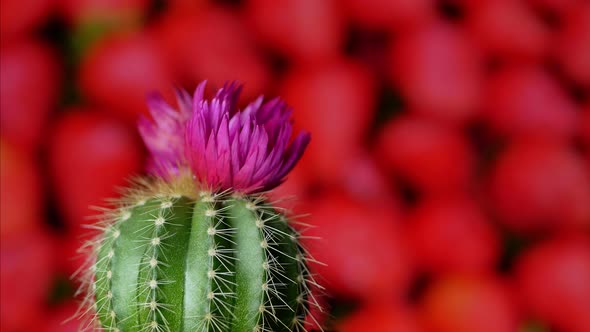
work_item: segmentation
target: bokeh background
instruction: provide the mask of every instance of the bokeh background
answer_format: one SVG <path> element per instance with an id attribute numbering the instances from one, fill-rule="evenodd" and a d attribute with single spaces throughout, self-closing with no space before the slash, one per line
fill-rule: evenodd
<path id="1" fill-rule="evenodd" d="M 35 331 L 48 332 L 77 331 L 76 319 L 61 324 L 77 310 L 73 295 L 78 283 L 70 278 L 83 259 L 75 253 L 88 230 L 81 226 L 92 222 L 90 206 L 100 206 L 131 175 L 143 172 L 145 150 L 134 127 L 138 115 L 146 112 L 145 94 L 157 89 L 169 97 L 174 85 L 192 90 L 204 78 L 215 88 L 234 78 L 244 83 L 243 103 L 260 94 L 283 97 L 293 106 L 296 125 L 311 131 L 313 139 L 306 155 L 275 196 L 294 195 L 298 199 L 282 202 L 313 227 L 307 234 L 324 240 L 308 242 L 313 256 L 328 265 L 313 266 L 326 288 L 326 312 L 314 316 L 330 330 L 349 332 L 590 332 L 590 3 L 586 0 L 170 0 L 3 0 L 0 4 L 1 192 L 1 331 L 6 332 Z"/>

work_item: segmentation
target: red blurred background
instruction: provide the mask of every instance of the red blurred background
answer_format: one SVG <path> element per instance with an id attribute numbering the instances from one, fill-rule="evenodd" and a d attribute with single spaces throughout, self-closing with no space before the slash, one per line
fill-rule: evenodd
<path id="1" fill-rule="evenodd" d="M 75 252 L 88 231 L 81 226 L 92 222 L 90 206 L 99 205 L 133 174 L 142 174 L 145 152 L 134 125 L 138 115 L 146 111 L 145 94 L 156 89 L 168 95 L 174 85 L 191 89 L 204 78 L 217 87 L 234 78 L 245 83 L 244 101 L 260 94 L 284 97 L 294 108 L 296 125 L 312 132 L 312 143 L 299 166 L 275 195 L 295 195 L 297 199 L 283 203 L 297 214 L 310 213 L 302 221 L 316 227 L 309 231 L 308 247 L 314 257 L 327 265 L 313 265 L 328 293 L 321 300 L 329 310 L 313 317 L 331 330 L 349 332 L 590 332 L 590 2 L 584 0 L 173 0 L 4 0 L 0 3 L 1 195 L 1 331 L 6 332 L 33 331 L 77 331 L 77 320 L 61 323 L 74 313 L 76 281 L 69 278 L 84 259 Z"/>

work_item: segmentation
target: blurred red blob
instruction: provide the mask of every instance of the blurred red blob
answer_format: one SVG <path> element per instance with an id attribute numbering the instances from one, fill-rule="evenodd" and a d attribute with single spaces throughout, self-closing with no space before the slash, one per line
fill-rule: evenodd
<path id="1" fill-rule="evenodd" d="M 590 331 L 590 318 L 588 314 L 590 306 L 590 240 L 586 235 L 577 237 L 563 237 L 544 242 L 527 251 L 519 260 L 516 267 L 517 284 L 518 290 L 526 307 L 536 319 L 550 323 L 561 331 L 568 332 L 585 332 Z"/>
<path id="2" fill-rule="evenodd" d="M 413 253 L 415 262 L 427 271 L 443 274 L 447 273 L 475 274 L 480 275 L 493 272 L 499 256 L 500 246 L 500 241 L 491 223 L 484 214 L 480 207 L 470 198 L 456 196 L 458 197 L 431 198 L 421 203 L 409 216 L 406 228 L 405 237 L 410 248 L 409 252 Z"/>
<path id="3" fill-rule="evenodd" d="M 400 36 L 399 40 L 395 41 L 390 51 L 391 67 L 390 77 L 398 85 L 403 95 L 407 100 L 411 108 L 429 116 L 454 123 L 461 123 L 472 118 L 476 113 L 479 105 L 480 89 L 483 81 L 481 60 L 478 51 L 463 31 L 451 25 L 440 22 L 435 22 Z"/>
<path id="4" fill-rule="evenodd" d="M 590 174 L 585 167 L 583 160 L 574 151 L 563 145 L 548 142 L 528 140 L 514 143 L 501 155 L 494 168 L 490 178 L 491 202 L 499 216 L 502 223 L 514 231 L 525 232 L 531 232 L 560 228 L 584 228 L 590 226 Z"/>
<path id="5" fill-rule="evenodd" d="M 579 6 L 573 7 L 563 19 L 563 26 L 557 37 L 555 48 L 558 60 L 566 74 L 577 83 L 583 85 L 585 88 L 590 89 L 590 3 L 581 1 Z"/>
<path id="6" fill-rule="evenodd" d="M 437 124 L 437 123 L 413 116 L 406 116 L 389 121 L 382 129 L 377 144 L 377 154 L 385 166 L 422 190 L 431 193 L 452 192 L 461 191 L 467 188 L 472 180 L 474 169 L 474 161 L 475 157 L 467 139 L 457 130 Z"/>
<path id="7" fill-rule="evenodd" d="M 389 180 L 388 176 L 384 170 L 379 166 L 377 161 L 372 158 L 370 154 L 363 151 L 357 155 L 352 155 L 352 159 L 344 165 L 340 178 L 339 183 L 334 185 L 338 185 L 344 189 L 353 196 L 361 199 L 378 201 L 385 198 L 386 201 L 392 195 L 393 187 Z"/>
<path id="8" fill-rule="evenodd" d="M 120 25 L 140 21 L 147 12 L 150 2 L 149 0 L 59 0 L 62 12 L 67 19 L 76 25 L 92 24 L 101 25 Z"/>
<path id="9" fill-rule="evenodd" d="M 78 303 L 72 301 L 70 302 L 63 303 L 56 307 L 52 308 L 46 312 L 46 316 L 42 325 L 40 325 L 39 331 L 44 332 L 79 332 L 84 327 L 84 323 L 77 318 Z"/>
<path id="10" fill-rule="evenodd" d="M 322 285 L 327 287 L 329 294 L 372 300 L 393 298 L 402 295 L 408 285 L 411 272 L 408 261 L 403 250 L 397 224 L 400 222 L 399 212 L 391 210 L 391 205 L 381 202 L 374 204 L 353 199 L 343 194 L 326 194 L 321 197 L 307 201 L 310 217 L 302 220 L 313 227 L 304 233 L 305 236 L 322 238 L 319 240 L 305 240 L 305 244 L 314 259 L 324 264 L 315 264 L 311 262 L 314 271 L 320 273 Z"/>
<path id="11" fill-rule="evenodd" d="M 330 179 L 323 179 L 325 182 L 320 185 L 335 187 L 342 189 L 354 197 L 366 200 L 379 200 L 384 199 L 387 201 L 393 193 L 392 186 L 389 181 L 388 177 L 371 155 L 363 151 L 357 155 L 351 153 L 350 160 L 344 164 L 331 175 Z M 318 182 L 312 182 L 304 167 L 298 165 L 293 171 L 289 173 L 287 181 L 267 194 L 282 207 L 298 210 L 299 204 L 299 200 L 303 200 L 307 197 L 312 186 Z"/>
<path id="12" fill-rule="evenodd" d="M 174 69 L 176 77 L 180 78 L 181 82 L 192 87 L 206 78 L 210 83 L 219 88 L 228 80 L 238 80 L 245 84 L 244 88 L 243 99 L 253 99 L 267 89 L 271 76 L 270 70 L 259 52 L 255 47 L 252 38 L 238 16 L 229 11 L 212 7 L 206 7 L 197 11 L 185 10 L 169 11 L 154 27 L 155 35 L 170 67 Z"/>
<path id="13" fill-rule="evenodd" d="M 142 155 L 140 143 L 133 132 L 120 122 L 95 111 L 72 109 L 55 124 L 49 147 L 49 167 L 57 197 L 59 206 L 69 227 L 73 230 L 79 229 L 80 225 L 88 223 L 87 216 L 96 215 L 97 211 L 90 210 L 89 206 L 104 206 L 104 199 L 117 197 L 116 187 L 125 185 L 128 177 L 141 169 L 142 161 Z"/>
<path id="14" fill-rule="evenodd" d="M 105 37 L 88 49 L 80 64 L 79 77 L 80 88 L 85 96 L 94 102 L 104 107 L 104 110 L 134 123 L 137 119 L 138 114 L 147 113 L 146 95 L 154 91 L 166 92 L 170 91 L 172 83 L 171 72 L 167 66 L 164 57 L 150 36 L 143 33 L 132 33 L 130 34 L 117 34 Z"/>
<path id="15" fill-rule="evenodd" d="M 523 3 L 511 0 L 487 0 L 475 3 L 468 15 L 468 28 L 479 45 L 484 49 L 493 54 L 509 57 L 511 59 L 520 58 L 531 59 L 537 59 L 546 54 L 549 49 L 549 30 L 535 13 Z"/>
<path id="16" fill-rule="evenodd" d="M 423 300 L 421 318 L 427 332 L 513 332 L 517 331 L 518 321 L 517 313 L 510 296 L 504 284 L 492 277 L 486 278 L 450 277 L 437 280 L 427 291 Z"/>
<path id="17" fill-rule="evenodd" d="M 0 36 L 3 46 L 6 41 L 17 39 L 37 27 L 51 14 L 53 7 L 54 0 L 2 0 L 0 3 Z"/>
<path id="18" fill-rule="evenodd" d="M 374 93 L 374 82 L 366 69 L 355 63 L 343 60 L 339 60 L 321 65 L 303 68 L 296 68 L 288 74 L 279 93 L 294 110 L 295 125 L 312 133 L 312 142 L 304 155 L 300 167 L 311 176 L 329 180 L 342 175 L 349 162 L 354 157 L 361 147 L 374 115 L 375 98 Z"/>
<path id="19" fill-rule="evenodd" d="M 172 11 L 177 10 L 188 10 L 201 9 L 207 6 L 208 2 L 211 2 L 207 0 L 168 0 L 167 3 L 168 8 Z"/>
<path id="20" fill-rule="evenodd" d="M 46 45 L 36 40 L 23 40 L 3 46 L 0 55 L 0 114 L 2 119 L 0 126 L 3 137 L 13 144 L 28 150 L 36 149 L 41 139 L 49 113 L 55 106 L 59 92 L 59 86 L 61 81 L 59 64 L 55 53 Z"/>
<path id="21" fill-rule="evenodd" d="M 588 153 L 590 153 L 590 101 L 583 109 L 583 110 L 580 116 L 581 118 L 581 134 L 582 138 L 585 143 L 586 147 Z"/>
<path id="22" fill-rule="evenodd" d="M 54 266 L 54 242 L 47 233 L 41 230 L 2 239 L 0 246 L 0 279 L 1 285 L 0 300 L 2 304 L 0 311 L 0 330 L 10 332 L 23 332 L 34 331 L 34 326 L 38 326 L 42 318 L 41 313 L 49 292 L 50 287 L 53 280 Z"/>
<path id="23" fill-rule="evenodd" d="M 536 136 L 564 138 L 570 137 L 576 131 L 576 106 L 566 93 L 553 78 L 542 69 L 537 67 L 524 65 L 507 67 L 499 71 L 488 81 L 484 105 L 484 116 L 488 125 L 501 135 L 516 136 Z"/>
<path id="24" fill-rule="evenodd" d="M 375 332 L 418 332 L 423 331 L 419 325 L 416 315 L 407 308 L 403 308 L 401 305 L 383 304 L 370 304 L 362 307 L 338 324 L 337 331 L 342 332 L 364 332 L 368 331 Z"/>
<path id="25" fill-rule="evenodd" d="M 584 0 L 528 0 L 529 3 L 535 7 L 543 10 L 548 13 L 553 13 L 558 15 L 562 15 L 563 13 L 568 11 L 573 8 L 578 4 L 584 3 Z"/>
<path id="26" fill-rule="evenodd" d="M 41 228 L 41 224 L 43 209 L 41 179 L 36 165 L 31 156 L 20 151 L 2 140 L 0 142 L 0 203 L 1 239 L 10 238 L 31 232 Z"/>
<path id="27" fill-rule="evenodd" d="M 253 30 L 265 45 L 282 53 L 298 62 L 320 62 L 338 54 L 344 40 L 344 31 L 343 21 L 337 8 L 338 2 L 331 0 L 252 0 L 247 2 L 246 15 Z"/>
<path id="28" fill-rule="evenodd" d="M 69 277 L 72 282 L 77 287 L 85 276 L 85 272 L 89 265 L 90 253 L 91 248 L 88 245 L 88 241 L 93 241 L 99 235 L 97 231 L 93 229 L 91 230 L 84 226 L 77 226 L 73 229 L 62 233 L 58 239 L 60 244 L 57 250 L 59 259 L 58 264 L 59 272 L 62 276 Z M 93 220 L 83 220 L 85 225 L 91 224 Z M 98 212 L 92 211 L 91 213 L 96 215 Z"/>
<path id="29" fill-rule="evenodd" d="M 430 20 L 434 15 L 433 4 L 433 0 L 400 0 L 396 1 L 386 0 L 344 0 L 343 3 L 347 14 L 357 23 L 364 27 L 374 28 L 397 29 L 404 29 L 413 27 L 418 23 Z"/>

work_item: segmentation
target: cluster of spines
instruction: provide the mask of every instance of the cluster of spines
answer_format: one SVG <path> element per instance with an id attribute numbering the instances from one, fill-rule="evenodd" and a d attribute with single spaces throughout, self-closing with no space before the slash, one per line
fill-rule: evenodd
<path id="1" fill-rule="evenodd" d="M 120 234 L 118 228 L 118 224 L 115 224 L 104 233 L 103 244 L 97 256 L 102 257 L 96 261 L 93 269 L 96 280 L 92 287 L 96 295 L 96 299 L 94 305 L 97 314 L 103 315 L 106 319 L 102 323 L 105 329 L 118 332 L 116 321 L 116 314 L 113 305 L 113 295 L 111 290 L 112 276 L 112 262 L 114 255 L 113 244 Z M 123 216 L 128 216 L 129 212 L 125 211 Z"/>
<path id="2" fill-rule="evenodd" d="M 140 266 L 139 275 L 137 301 L 143 308 L 143 310 L 138 310 L 138 314 L 144 317 L 139 317 L 140 325 L 138 330 L 153 332 L 168 331 L 167 317 L 164 314 L 164 310 L 170 310 L 162 300 L 161 286 L 165 285 L 172 282 L 163 272 L 162 267 L 169 264 L 165 250 L 166 248 L 165 240 L 170 237 L 169 227 L 180 226 L 171 222 L 174 213 L 172 207 L 180 197 L 161 197 L 156 203 L 152 210 L 144 212 L 146 221 L 144 226 L 136 231 L 146 235 L 140 240 L 144 243 L 138 243 L 138 247 L 146 247 Z M 142 206 L 143 200 L 138 206 Z"/>
<path id="3" fill-rule="evenodd" d="M 215 195 L 208 192 L 203 192 L 191 199 L 182 198 L 183 204 L 191 205 L 197 200 L 204 204 L 196 204 L 191 213 L 195 215 L 202 214 L 207 224 L 207 267 L 208 288 L 201 300 L 208 301 L 207 310 L 197 317 L 198 324 L 191 326 L 193 331 L 225 331 L 236 318 L 234 310 L 237 299 L 234 266 L 239 259 L 235 242 L 236 228 L 232 228 L 232 216 L 229 210 L 237 204 L 241 204 L 255 216 L 255 224 L 259 232 L 260 246 L 265 255 L 260 267 L 264 275 L 264 282 L 260 284 L 261 296 L 258 314 L 250 319 L 257 322 L 252 330 L 261 332 L 281 330 L 306 331 L 305 320 L 311 306 L 320 306 L 310 288 L 321 289 L 307 268 L 307 262 L 313 260 L 300 244 L 301 234 L 289 226 L 284 215 L 275 213 L 272 206 L 261 199 L 244 198 L 224 193 Z M 170 318 L 174 313 L 162 288 L 178 282 L 163 273 L 161 267 L 174 264 L 166 255 L 167 247 L 174 245 L 165 241 L 173 236 L 171 229 L 183 225 L 173 223 L 174 215 L 172 207 L 182 199 L 180 194 L 159 195 L 151 199 L 145 196 L 137 195 L 129 199 L 118 209 L 110 212 L 102 227 L 104 231 L 100 243 L 94 243 L 93 279 L 88 283 L 90 292 L 85 305 L 91 305 L 95 314 L 88 327 L 117 332 L 119 324 L 129 319 L 137 320 L 141 325 L 132 325 L 133 331 L 170 331 L 174 328 Z M 111 265 L 116 258 L 112 246 L 121 234 L 120 228 L 132 217 L 135 207 L 142 207 L 143 215 L 135 217 L 145 221 L 142 226 L 134 230 L 140 239 L 132 249 L 143 252 L 139 272 L 137 302 L 142 304 L 144 309 L 137 312 L 140 317 L 119 317 L 112 298 L 113 274 Z M 293 301 L 286 301 L 288 291 L 298 294 Z M 285 320 L 284 316 L 290 316 L 291 320 Z M 203 211 L 196 211 L 199 206 Z M 292 271 L 296 271 L 294 279 Z"/>
<path id="4" fill-rule="evenodd" d="M 193 316 L 189 316 L 190 321 L 196 321 L 190 329 L 196 331 L 206 331 L 227 330 L 229 319 L 233 314 L 231 307 L 236 298 L 233 289 L 235 285 L 233 268 L 235 263 L 232 235 L 235 231 L 226 221 L 225 208 L 220 208 L 216 198 L 210 192 L 201 192 L 198 199 L 202 204 L 195 205 L 194 216 L 201 216 L 200 220 L 207 231 L 200 234 L 194 233 L 193 236 L 202 236 L 197 244 L 203 248 L 194 248 L 205 254 L 206 287 L 201 295 L 197 297 L 197 301 L 206 301 L 205 309 Z"/>
<path id="5" fill-rule="evenodd" d="M 99 245 L 95 246 L 96 256 L 93 285 L 96 313 L 94 325 L 100 325 L 102 330 L 118 332 L 119 326 L 123 325 L 137 331 L 170 331 L 164 310 L 169 310 L 163 298 L 162 287 L 173 282 L 162 272 L 162 267 L 169 264 L 165 248 L 172 246 L 165 241 L 172 237 L 173 227 L 181 226 L 173 223 L 174 215 L 173 206 L 179 202 L 180 197 L 162 197 L 149 200 L 140 200 L 132 207 L 120 209 L 113 223 L 106 227 Z M 114 299 L 114 290 L 120 284 L 131 284 L 138 291 L 134 294 L 124 294 L 131 297 L 132 302 L 141 304 L 137 311 L 120 306 L 116 307 Z M 116 255 L 124 255 L 128 257 L 137 257 L 142 261 L 137 268 L 130 266 L 130 273 L 114 273 L 126 262 Z M 135 233 L 134 240 L 125 239 L 117 243 L 121 235 L 121 229 Z M 115 243 L 125 248 L 124 253 L 115 254 Z M 188 207 L 186 199 L 182 204 Z M 122 310 L 124 314 L 116 314 Z M 133 321 L 140 322 L 138 326 Z"/>
<path id="6" fill-rule="evenodd" d="M 259 324 L 253 331 L 258 332 L 267 332 L 279 330 L 296 331 L 302 332 L 306 331 L 306 317 L 314 318 L 310 314 L 310 307 L 322 309 L 312 288 L 318 293 L 324 289 L 316 281 L 308 266 L 310 262 L 318 263 L 305 249 L 300 240 L 304 238 L 302 234 L 309 225 L 297 223 L 302 229 L 298 231 L 291 227 L 284 214 L 276 213 L 277 208 L 271 204 L 265 203 L 264 196 L 247 201 L 245 207 L 255 215 L 255 225 L 259 229 L 261 241 L 260 245 L 264 252 L 265 259 L 262 266 L 265 273 L 265 281 L 261 287 L 263 291 L 260 310 Z M 289 293 L 297 295 L 289 300 Z M 315 321 L 315 325 L 319 327 L 319 323 Z M 285 315 L 290 319 L 284 319 Z"/>

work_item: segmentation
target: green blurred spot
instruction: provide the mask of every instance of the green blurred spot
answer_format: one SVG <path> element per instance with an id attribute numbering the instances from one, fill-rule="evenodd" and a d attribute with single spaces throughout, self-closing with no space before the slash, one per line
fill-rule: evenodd
<path id="1" fill-rule="evenodd" d="M 64 276 L 58 276 L 55 280 L 53 284 L 49 293 L 48 302 L 49 305 L 53 306 L 58 304 L 72 299 L 75 291 L 74 287 L 68 278 Z"/>
<path id="2" fill-rule="evenodd" d="M 87 49 L 102 37 L 110 32 L 117 30 L 112 23 L 104 22 L 89 22 L 73 30 L 70 39 L 70 50 L 75 62 L 78 62 Z"/>
<path id="3" fill-rule="evenodd" d="M 528 322 L 523 325 L 519 331 L 520 332 L 550 332 L 550 329 L 542 324 L 541 322 Z"/>

